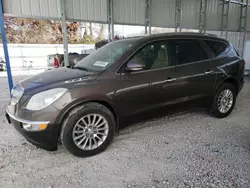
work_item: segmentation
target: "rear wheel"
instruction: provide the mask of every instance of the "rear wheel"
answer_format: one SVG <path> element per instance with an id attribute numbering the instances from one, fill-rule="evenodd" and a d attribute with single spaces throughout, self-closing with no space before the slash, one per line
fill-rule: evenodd
<path id="1" fill-rule="evenodd" d="M 231 84 L 227 83 L 223 83 L 218 89 L 214 97 L 211 109 L 210 110 L 211 115 L 212 115 L 219 118 L 223 118 L 229 115 L 232 111 L 235 105 L 236 99 L 236 91 L 235 87 Z"/>
<path id="2" fill-rule="evenodd" d="M 86 157 L 90 156 L 95 155 L 105 150 L 110 144 L 113 139 L 115 131 L 115 120 L 113 115 L 108 108 L 98 103 L 87 103 L 82 106 L 77 108 L 76 108 L 69 113 L 64 122 L 61 131 L 61 140 L 63 144 L 67 149 L 68 151 L 77 156 L 82 157 Z"/>

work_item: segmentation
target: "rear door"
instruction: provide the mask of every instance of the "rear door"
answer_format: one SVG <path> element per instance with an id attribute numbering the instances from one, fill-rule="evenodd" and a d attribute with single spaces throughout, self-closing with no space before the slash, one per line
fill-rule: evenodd
<path id="1" fill-rule="evenodd" d="M 192 99 L 196 99 L 212 95 L 215 81 L 214 69 L 210 59 L 212 54 L 209 54 L 207 49 L 203 46 L 200 40 L 196 39 L 175 39 L 176 65 L 176 70 L 178 83 L 183 86 L 183 97 L 187 97 L 187 100 Z"/>

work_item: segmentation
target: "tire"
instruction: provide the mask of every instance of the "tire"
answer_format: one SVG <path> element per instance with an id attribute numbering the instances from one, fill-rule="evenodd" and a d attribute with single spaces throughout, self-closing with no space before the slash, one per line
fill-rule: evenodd
<path id="1" fill-rule="evenodd" d="M 219 118 L 223 118 L 228 116 L 232 111 L 235 105 L 237 92 L 236 93 L 236 89 L 232 84 L 228 83 L 222 83 L 217 90 L 213 99 L 212 106 L 210 110 L 210 114 L 215 117 Z M 221 112 L 219 108 L 220 101 L 219 99 L 223 92 L 224 92 L 228 91 L 226 90 L 231 91 L 232 97 L 232 101 L 233 99 L 231 106 L 230 104 L 230 108 L 227 111 L 223 112 Z"/>
<path id="2" fill-rule="evenodd" d="M 63 123 L 61 130 L 60 138 L 62 143 L 66 148 L 69 152 L 76 156 L 81 157 L 87 157 L 95 155 L 100 153 L 106 149 L 111 143 L 115 134 L 115 130 L 116 124 L 114 116 L 110 110 L 106 107 L 98 103 L 87 103 L 83 105 L 74 109 L 68 114 Z M 87 129 L 85 125 L 83 130 L 84 123 L 82 119 L 84 118 L 85 124 L 89 124 L 89 117 L 92 125 L 96 124 L 91 122 L 95 121 L 98 122 L 97 118 L 102 117 L 98 126 L 93 126 L 92 126 L 93 130 Z M 81 140 L 76 140 L 77 137 L 81 136 L 81 134 L 85 134 L 81 139 L 85 138 L 85 140 L 81 142 Z M 101 134 L 101 130 L 103 135 L 100 135 L 96 132 L 99 132 L 97 129 L 100 129 L 100 133 Z M 78 135 L 79 130 L 85 132 Z M 89 146 L 92 147 L 94 148 L 90 150 Z M 105 125 L 100 126 L 102 123 Z M 100 140 L 101 137 L 104 141 Z M 97 141 L 94 143 L 94 139 Z M 90 131 L 86 133 L 85 131 Z M 76 145 L 82 143 L 78 146 Z M 96 131 L 93 129 L 96 128 Z M 101 128 L 97 128 L 99 126 Z"/>

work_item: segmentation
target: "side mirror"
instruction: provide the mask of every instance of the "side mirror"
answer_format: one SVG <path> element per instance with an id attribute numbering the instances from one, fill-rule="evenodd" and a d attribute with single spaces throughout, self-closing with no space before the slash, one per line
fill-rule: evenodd
<path id="1" fill-rule="evenodd" d="M 130 72 L 142 70 L 145 68 L 145 65 L 138 62 L 134 60 L 132 60 L 128 62 L 126 67 L 123 69 L 127 72 Z"/>

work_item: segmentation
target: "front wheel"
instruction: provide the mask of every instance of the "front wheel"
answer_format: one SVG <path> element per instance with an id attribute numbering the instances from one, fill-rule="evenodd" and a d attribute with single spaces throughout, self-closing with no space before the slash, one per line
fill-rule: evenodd
<path id="1" fill-rule="evenodd" d="M 212 115 L 219 118 L 223 118 L 228 116 L 232 111 L 235 105 L 236 99 L 236 91 L 235 87 L 231 84 L 227 83 L 223 83 L 218 89 L 214 97 L 211 109 L 210 110 L 211 115 Z"/>
<path id="2" fill-rule="evenodd" d="M 109 109 L 102 105 L 98 103 L 87 103 L 82 106 L 73 109 L 66 118 L 63 124 L 61 131 L 61 140 L 63 144 L 67 149 L 68 151 L 77 156 L 82 157 L 86 157 L 95 155 L 105 150 L 110 144 L 113 139 L 115 131 L 115 120 L 113 115 Z"/>

